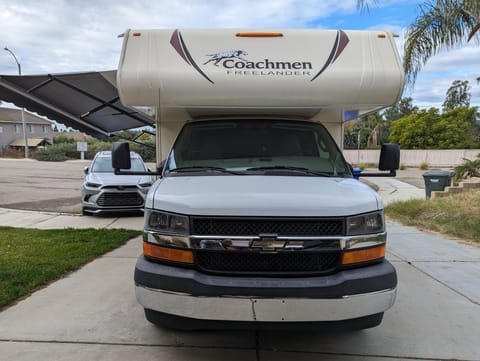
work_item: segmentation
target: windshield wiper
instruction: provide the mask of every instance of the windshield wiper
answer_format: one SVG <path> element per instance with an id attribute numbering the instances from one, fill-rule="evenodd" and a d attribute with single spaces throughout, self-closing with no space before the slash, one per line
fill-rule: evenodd
<path id="1" fill-rule="evenodd" d="M 276 165 L 278 166 L 266 166 L 247 168 L 246 171 L 255 171 L 260 170 L 258 171 L 267 170 L 283 170 L 300 172 L 313 175 L 327 177 L 332 177 L 333 175 L 332 173 L 328 172 L 324 172 L 312 170 L 309 169 L 304 167 L 284 166 L 280 166 Z"/>
<path id="2" fill-rule="evenodd" d="M 210 171 L 219 172 L 237 175 L 240 175 L 244 173 L 240 173 L 228 170 L 228 169 L 220 167 L 208 166 L 187 166 L 185 167 L 180 167 L 169 170 L 169 173 L 174 172 L 186 172 L 195 171 L 193 172 Z"/>

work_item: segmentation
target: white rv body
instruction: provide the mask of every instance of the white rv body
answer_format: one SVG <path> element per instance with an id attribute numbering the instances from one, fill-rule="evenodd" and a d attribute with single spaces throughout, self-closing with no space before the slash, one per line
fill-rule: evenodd
<path id="1" fill-rule="evenodd" d="M 203 30 L 180 30 L 130 30 L 125 33 L 117 77 L 117 86 L 122 102 L 131 106 L 157 106 L 157 116 L 161 139 L 161 160 L 166 156 L 177 133 L 185 121 L 204 117 L 250 115 L 294 117 L 318 121 L 325 125 L 341 148 L 343 137 L 343 121 L 392 105 L 400 98 L 403 88 L 403 72 L 392 33 L 379 31 L 295 30 L 256 33 L 241 29 Z M 282 36 L 262 36 L 261 34 L 278 34 Z"/>
<path id="2" fill-rule="evenodd" d="M 165 159 L 162 176 L 150 189 L 145 208 L 144 254 L 138 260 L 135 272 L 136 295 L 150 321 L 171 327 L 198 328 L 198 321 L 207 321 L 209 327 L 225 327 L 225 321 L 238 325 L 251 322 L 257 327 L 299 326 L 310 322 L 328 327 L 364 328 L 378 325 L 385 311 L 394 304 L 397 284 L 395 269 L 384 257 L 386 236 L 382 200 L 376 192 L 353 178 L 351 169 L 341 154 L 344 122 L 393 104 L 400 98 L 403 88 L 403 72 L 391 33 L 380 31 L 294 30 L 252 32 L 241 29 L 203 30 L 130 30 L 125 33 L 117 77 L 117 85 L 122 103 L 133 106 L 152 106 L 156 108 L 157 130 L 157 163 Z M 304 268 L 313 261 L 312 269 Z"/>

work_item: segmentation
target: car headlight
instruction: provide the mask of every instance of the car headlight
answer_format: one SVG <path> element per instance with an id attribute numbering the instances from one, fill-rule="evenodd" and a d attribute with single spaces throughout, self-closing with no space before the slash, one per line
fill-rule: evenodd
<path id="1" fill-rule="evenodd" d="M 376 212 L 368 213 L 360 215 L 355 216 L 347 217 L 347 235 L 356 235 L 376 233 L 384 231 L 384 218 L 383 211 L 378 211 Z"/>
<path id="2" fill-rule="evenodd" d="M 97 188 L 101 186 L 101 184 L 89 182 L 88 183 L 87 181 L 86 186 L 92 188 Z"/>
<path id="3" fill-rule="evenodd" d="M 189 218 L 186 216 L 159 211 L 150 211 L 146 218 L 146 228 L 153 231 L 157 231 L 161 233 L 176 234 L 188 235 L 189 231 Z"/>
<path id="4" fill-rule="evenodd" d="M 140 187 L 144 188 L 152 186 L 153 183 L 150 181 L 146 182 L 144 182 L 139 184 Z"/>

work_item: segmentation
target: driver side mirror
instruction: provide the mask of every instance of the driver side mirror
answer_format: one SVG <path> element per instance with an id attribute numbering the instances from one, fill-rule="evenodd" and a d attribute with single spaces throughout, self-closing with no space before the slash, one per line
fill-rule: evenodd
<path id="1" fill-rule="evenodd" d="M 127 142 L 114 142 L 112 145 L 112 166 L 115 170 L 126 169 L 131 169 L 131 163 L 129 145 Z"/>

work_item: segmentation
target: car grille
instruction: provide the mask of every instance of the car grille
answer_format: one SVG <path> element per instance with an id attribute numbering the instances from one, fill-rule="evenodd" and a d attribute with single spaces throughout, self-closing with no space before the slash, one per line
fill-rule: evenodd
<path id="1" fill-rule="evenodd" d="M 336 270 L 340 263 L 340 252 L 319 252 L 289 251 L 274 253 L 248 252 L 210 251 L 196 251 L 196 262 L 197 266 L 200 270 L 208 273 L 236 275 L 252 274 L 256 275 L 273 276 L 286 276 L 311 275 L 323 274 L 332 272 Z"/>
<path id="2" fill-rule="evenodd" d="M 136 192 L 123 192 L 125 193 L 117 192 L 105 192 L 98 197 L 97 202 L 98 206 L 104 207 L 127 206 L 142 206 L 144 201 L 142 197 Z"/>
<path id="3" fill-rule="evenodd" d="M 315 218 L 298 219 L 268 218 L 207 218 L 193 217 L 192 222 L 192 234 L 197 235 L 214 235 L 237 236 L 257 236 L 260 234 L 276 234 L 280 236 L 338 236 L 344 234 L 344 220 L 340 218 Z"/>

